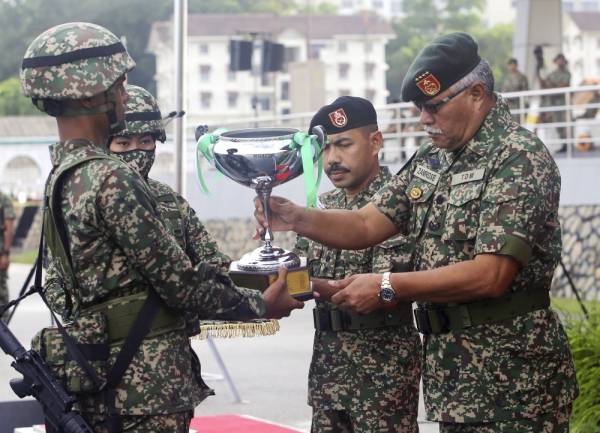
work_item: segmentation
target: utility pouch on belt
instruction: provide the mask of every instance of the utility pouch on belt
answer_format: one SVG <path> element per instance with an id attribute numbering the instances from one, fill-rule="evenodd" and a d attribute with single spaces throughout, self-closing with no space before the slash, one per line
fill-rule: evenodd
<path id="1" fill-rule="evenodd" d="M 77 394 L 94 392 L 98 391 L 89 376 L 83 369 L 78 362 L 70 357 L 64 339 L 57 327 L 49 327 L 41 330 L 33 339 L 32 346 L 38 352 L 51 368 L 53 375 L 63 383 L 68 392 Z M 71 324 L 64 326 L 66 332 L 70 335 L 95 371 L 98 378 L 102 383 L 106 380 L 107 372 L 107 364 L 109 356 L 109 349 L 106 318 L 102 313 L 98 312 L 77 319 Z"/>
<path id="2" fill-rule="evenodd" d="M 549 289 L 535 289 L 531 290 L 507 293 L 501 297 L 492 299 L 487 299 L 470 303 L 450 306 L 419 306 L 414 312 L 417 328 L 424 335 L 446 333 L 488 323 L 510 319 L 536 310 L 547 309 L 550 304 Z"/>
<path id="3" fill-rule="evenodd" d="M 318 307 L 313 309 L 313 316 L 315 329 L 319 331 L 331 331 L 335 332 L 342 331 L 379 328 L 408 325 L 412 325 L 411 304 L 407 303 L 401 303 L 393 311 L 387 312 L 380 310 L 367 314 L 363 314 L 352 312 Z"/>

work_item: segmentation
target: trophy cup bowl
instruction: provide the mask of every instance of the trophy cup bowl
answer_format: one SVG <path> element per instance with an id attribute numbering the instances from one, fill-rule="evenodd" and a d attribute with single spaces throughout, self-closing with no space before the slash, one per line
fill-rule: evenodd
<path id="1" fill-rule="evenodd" d="M 209 153 L 217 170 L 237 183 L 254 189 L 262 201 L 267 225 L 269 221 L 268 201 L 273 188 L 297 177 L 303 173 L 303 161 L 299 144 L 294 140 L 300 130 L 292 128 L 256 128 L 227 131 L 210 137 Z M 261 290 L 265 289 L 277 279 L 278 268 L 283 266 L 288 269 L 287 283 L 289 293 L 299 299 L 309 299 L 312 295 L 308 271 L 306 267 L 306 258 L 300 257 L 294 253 L 272 245 L 273 235 L 271 229 L 267 227 L 262 237 L 264 245 L 244 255 L 240 260 L 232 262 L 230 269 L 230 275 L 234 282 L 240 286 Z M 312 151 L 310 164 L 314 164 L 319 158 L 319 146 L 314 144 L 314 140 L 322 145 L 325 141 L 323 131 L 318 129 L 315 136 L 310 136 Z"/>

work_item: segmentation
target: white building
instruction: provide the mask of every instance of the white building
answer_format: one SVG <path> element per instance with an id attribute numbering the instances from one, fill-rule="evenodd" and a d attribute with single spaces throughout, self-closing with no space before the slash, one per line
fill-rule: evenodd
<path id="1" fill-rule="evenodd" d="M 595 12 L 573 12 L 565 14 L 563 24 L 564 28 L 563 45 L 564 54 L 569 62 L 570 73 L 572 74 L 571 85 L 579 85 L 583 79 L 600 79 L 600 11 Z"/>
<path id="2" fill-rule="evenodd" d="M 255 93 L 259 96 L 259 115 L 272 115 L 316 109 L 339 96 L 348 94 L 365 97 L 376 105 L 384 104 L 388 95 L 385 76 L 388 66 L 385 61 L 385 44 L 395 36 L 388 22 L 374 15 L 346 16 L 279 16 L 271 14 L 244 14 L 240 15 L 204 14 L 190 15 L 188 25 L 186 105 L 189 119 L 204 122 L 253 116 L 252 99 Z M 258 39 L 262 38 L 283 44 L 285 48 L 284 71 L 254 75 L 249 71 L 229 73 L 229 39 L 241 39 L 253 32 L 258 33 Z M 148 51 L 156 55 L 157 96 L 166 113 L 174 104 L 174 60 L 172 32 L 172 22 L 154 22 L 149 38 Z M 296 80 L 296 84 L 290 79 L 294 72 L 306 70 L 308 59 L 314 67 L 308 69 L 314 80 Z M 258 42 L 253 57 L 255 63 L 260 62 L 261 54 Z M 298 88 L 308 83 L 313 85 L 312 93 Z M 316 93 L 322 97 L 303 100 L 301 96 Z"/>

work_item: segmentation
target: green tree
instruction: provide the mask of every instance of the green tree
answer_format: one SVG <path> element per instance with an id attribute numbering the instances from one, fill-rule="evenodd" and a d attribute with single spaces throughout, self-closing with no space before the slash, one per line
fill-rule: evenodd
<path id="1" fill-rule="evenodd" d="M 500 24 L 490 28 L 485 28 L 482 23 L 482 16 L 485 2 L 481 0 L 448 0 L 442 5 L 437 0 L 404 0 L 404 6 L 405 16 L 392 24 L 397 37 L 386 46 L 386 59 L 389 66 L 387 73 L 387 85 L 390 101 L 396 101 L 400 99 L 400 92 L 402 81 L 411 63 L 423 47 L 436 36 L 455 31 L 461 31 L 473 35 L 479 44 L 481 56 L 490 62 L 498 82 L 502 79 L 504 65 L 512 50 L 512 44 L 513 26 L 508 24 Z"/>
<path id="2" fill-rule="evenodd" d="M 35 108 L 30 99 L 23 96 L 20 90 L 20 82 L 19 78 L 15 76 L 0 82 L 0 115 L 4 116 L 9 115 L 18 115 L 43 114 Z"/>

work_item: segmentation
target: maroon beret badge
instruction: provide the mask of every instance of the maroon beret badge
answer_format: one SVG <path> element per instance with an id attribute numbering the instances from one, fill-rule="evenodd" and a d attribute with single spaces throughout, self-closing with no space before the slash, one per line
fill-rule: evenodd
<path id="1" fill-rule="evenodd" d="M 339 128 L 342 128 L 347 125 L 348 121 L 348 118 L 343 108 L 339 108 L 328 115 L 333 125 Z"/>
<path id="2" fill-rule="evenodd" d="M 415 79 L 417 87 L 427 96 L 434 96 L 439 93 L 441 89 L 441 85 L 438 79 L 434 75 L 427 71 L 422 74 Z"/>

